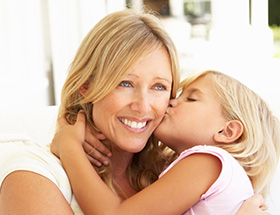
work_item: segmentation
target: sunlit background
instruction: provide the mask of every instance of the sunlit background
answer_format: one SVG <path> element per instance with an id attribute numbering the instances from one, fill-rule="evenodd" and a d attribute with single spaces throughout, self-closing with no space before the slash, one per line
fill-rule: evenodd
<path id="1" fill-rule="evenodd" d="M 274 107 L 280 107 L 278 96 L 280 89 L 279 78 L 280 68 L 280 60 L 277 56 L 277 43 L 273 39 L 273 32 L 269 26 L 269 2 L 265 0 L 132 0 L 128 1 L 122 0 L 0 0 L 0 90 L 1 104 L 6 106 L 23 105 L 29 105 L 42 106 L 60 104 L 60 91 L 70 63 L 82 39 L 93 26 L 97 22 L 108 13 L 125 8 L 128 4 L 137 9 L 144 5 L 158 12 L 161 16 L 162 21 L 177 45 L 181 61 L 182 77 L 193 71 L 204 69 L 216 69 L 229 74 L 237 78 L 259 93 Z"/>
<path id="2" fill-rule="evenodd" d="M 0 103 L 2 107 L 44 106 L 59 105 L 60 101 L 60 92 L 70 64 L 80 43 L 89 30 L 106 14 L 129 7 L 139 9 L 144 5 L 158 12 L 163 24 L 174 40 L 179 52 L 181 66 L 182 78 L 192 72 L 207 69 L 216 69 L 235 77 L 262 96 L 276 112 L 280 114 L 280 27 L 280 0 L 128 0 L 0 0 Z M 273 205 L 272 210 L 279 212 L 280 208 L 276 205 L 280 202 L 279 189 L 273 193 L 273 198 L 279 202 Z"/>

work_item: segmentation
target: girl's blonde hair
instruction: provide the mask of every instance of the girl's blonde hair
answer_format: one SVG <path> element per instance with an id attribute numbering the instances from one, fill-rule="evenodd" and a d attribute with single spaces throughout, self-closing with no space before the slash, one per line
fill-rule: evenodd
<path id="1" fill-rule="evenodd" d="M 181 84 L 181 90 L 202 76 L 209 77 L 212 81 L 222 108 L 224 117 L 228 120 L 238 120 L 243 124 L 244 130 L 242 136 L 235 142 L 231 144 L 218 145 L 227 151 L 240 163 L 247 173 L 256 192 L 261 194 L 265 197 L 269 193 L 270 184 L 278 163 L 280 151 L 280 125 L 279 120 L 273 113 L 265 102 L 258 95 L 243 84 L 231 77 L 222 73 L 215 71 L 204 71 L 184 80 Z"/>
<path id="2" fill-rule="evenodd" d="M 108 15 L 95 25 L 83 40 L 71 65 L 69 70 L 69 74 L 63 87 L 61 97 L 61 104 L 58 117 L 66 117 L 69 123 L 73 124 L 76 120 L 77 114 L 79 110 L 84 109 L 88 122 L 93 129 L 97 130 L 92 119 L 92 109 L 94 104 L 102 99 L 115 88 L 118 86 L 121 80 L 132 67 L 158 49 L 164 47 L 169 54 L 173 78 L 172 87 L 171 98 L 175 98 L 179 83 L 180 78 L 177 51 L 170 37 L 163 28 L 158 18 L 152 14 L 148 13 L 139 13 L 129 9 L 117 12 Z M 135 155 L 131 164 L 128 172 L 131 183 L 136 191 L 142 189 L 154 181 L 161 170 L 166 158 L 163 152 L 164 147 L 158 144 L 151 138 L 149 139 L 145 149 Z M 110 167 L 104 167 L 99 168 L 99 173 L 102 178 L 113 190 L 117 186 L 112 178 Z M 82 96 L 79 91 L 82 86 L 88 87 L 86 95 Z"/>

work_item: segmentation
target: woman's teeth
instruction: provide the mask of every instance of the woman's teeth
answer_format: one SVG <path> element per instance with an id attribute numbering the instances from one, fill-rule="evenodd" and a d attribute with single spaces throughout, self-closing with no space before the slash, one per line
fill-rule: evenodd
<path id="1" fill-rule="evenodd" d="M 138 128 L 138 129 L 142 128 L 146 126 L 147 121 L 143 122 L 138 122 L 138 123 L 134 121 L 132 121 L 125 119 L 121 119 L 122 123 L 123 123 L 128 126 L 132 128 Z"/>

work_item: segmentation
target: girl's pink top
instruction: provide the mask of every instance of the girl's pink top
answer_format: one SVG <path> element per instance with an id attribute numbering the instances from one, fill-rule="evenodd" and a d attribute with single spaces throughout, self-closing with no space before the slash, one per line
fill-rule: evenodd
<path id="1" fill-rule="evenodd" d="M 205 153 L 213 155 L 220 159 L 222 165 L 222 169 L 219 177 L 207 191 L 207 192 L 202 195 L 200 200 L 188 210 L 183 213 L 183 215 L 232 215 L 236 213 L 241 206 L 244 201 L 254 194 L 253 188 L 247 175 L 245 171 L 239 163 L 226 151 L 220 148 L 213 146 L 208 146 L 196 146 L 181 153 L 179 157 L 173 162 L 161 173 L 159 177 L 165 174 L 171 168 L 181 160 L 190 155 L 196 153 Z"/>

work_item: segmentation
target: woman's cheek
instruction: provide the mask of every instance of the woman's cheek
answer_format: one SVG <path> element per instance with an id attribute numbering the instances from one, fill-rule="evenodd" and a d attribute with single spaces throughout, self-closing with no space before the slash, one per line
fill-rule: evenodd
<path id="1" fill-rule="evenodd" d="M 158 106 L 159 110 L 158 113 L 159 111 L 159 120 L 158 124 L 161 122 L 166 112 L 167 108 L 169 104 L 170 98 L 169 100 L 169 96 L 163 100 L 157 102 L 159 103 L 156 104 L 163 104 Z"/>

